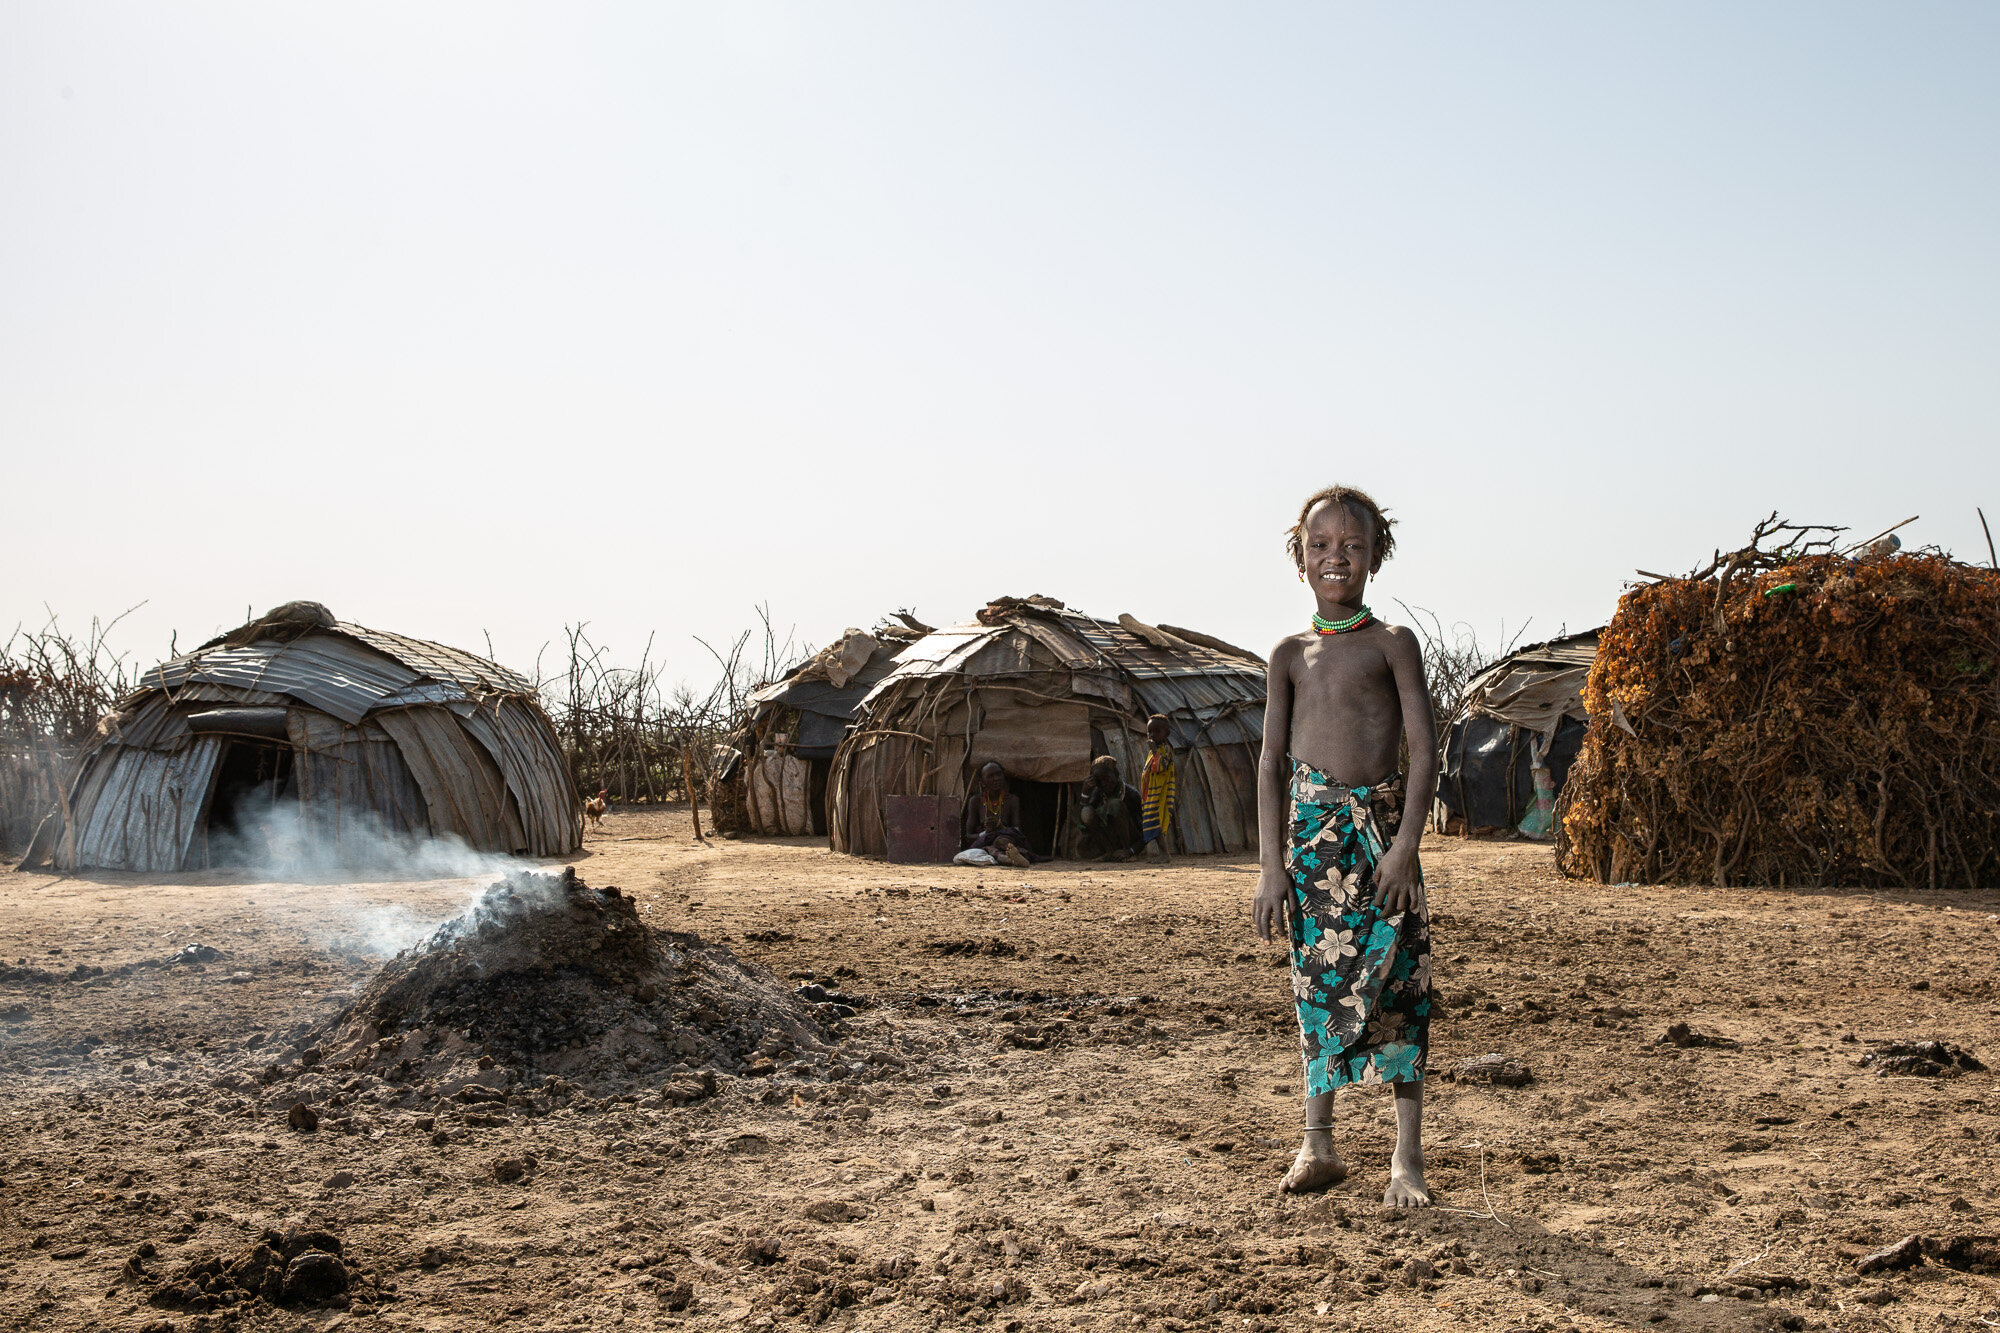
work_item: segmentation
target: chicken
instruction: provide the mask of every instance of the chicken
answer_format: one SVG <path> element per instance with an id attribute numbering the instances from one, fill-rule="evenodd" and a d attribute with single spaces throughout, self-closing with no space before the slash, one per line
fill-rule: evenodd
<path id="1" fill-rule="evenodd" d="M 586 818 L 592 827 L 599 827 L 607 807 L 606 796 L 609 789 L 600 789 L 596 796 L 586 801 L 583 808 Z"/>

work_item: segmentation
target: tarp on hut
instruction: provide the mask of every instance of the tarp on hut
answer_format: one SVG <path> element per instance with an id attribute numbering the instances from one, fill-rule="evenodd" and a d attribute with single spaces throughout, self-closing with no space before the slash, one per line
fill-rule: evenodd
<path id="1" fill-rule="evenodd" d="M 581 842 L 581 806 L 570 785 L 554 730 L 527 681 L 501 666 L 460 650 L 338 621 L 318 603 L 292 603 L 144 674 L 140 687 L 103 720 L 71 776 L 67 806 L 75 825 L 65 828 L 61 811 L 44 821 L 26 863 L 50 859 L 59 869 L 180 870 L 239 856 L 278 813 L 319 863 L 379 861 L 387 850 L 421 837 L 454 837 L 473 850 L 543 856 L 573 852 Z"/>
<path id="2" fill-rule="evenodd" d="M 1449 724 L 1444 740 L 1438 797 L 1448 812 L 1463 819 L 1467 829 L 1507 828 L 1540 840 L 1553 837 L 1552 806 L 1582 745 L 1589 718 L 1582 697 L 1601 631 L 1593 630 L 1516 650 L 1472 678 L 1458 714 Z M 1545 769 L 1538 791 L 1536 768 Z"/>
<path id="3" fill-rule="evenodd" d="M 1128 616 L 1102 620 L 1040 596 L 992 602 L 974 621 L 935 630 L 904 650 L 886 676 L 870 690 L 833 762 L 830 836 L 835 850 L 881 856 L 887 851 L 886 802 L 890 796 L 964 797 L 980 765 L 995 759 L 1005 767 L 1021 800 L 1028 838 L 1045 855 L 1073 851 L 1075 792 L 1096 755 L 1113 755 L 1128 781 L 1135 781 L 1146 754 L 1146 718 L 1165 714 L 1179 766 L 1179 850 L 1198 853 L 1253 850 L 1256 845 L 1256 771 L 1263 730 L 1266 664 L 1256 655 L 1195 631 L 1146 624 Z"/>

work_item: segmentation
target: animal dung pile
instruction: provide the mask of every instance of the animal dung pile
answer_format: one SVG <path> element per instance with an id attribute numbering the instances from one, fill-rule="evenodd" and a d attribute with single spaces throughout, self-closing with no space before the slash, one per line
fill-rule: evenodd
<path id="1" fill-rule="evenodd" d="M 344 1255 L 340 1238 L 322 1230 L 266 1231 L 252 1244 L 231 1259 L 212 1255 L 186 1261 L 161 1280 L 145 1268 L 155 1249 L 148 1243 L 128 1260 L 124 1275 L 136 1282 L 155 1286 L 148 1299 L 152 1305 L 195 1313 L 240 1306 L 365 1308 L 393 1298 L 394 1285 L 362 1268 L 351 1256 Z"/>
<path id="2" fill-rule="evenodd" d="M 1625 594 L 1601 641 L 1585 694 L 1590 729 L 1561 797 L 1558 857 L 1565 874 L 1605 882 L 1925 887 L 2000 885 L 2000 574 L 1930 552 L 1849 559 L 1831 551 L 1831 542 L 1774 519 L 1761 525 L 1751 544 L 1692 576 L 1640 585 Z"/>
<path id="3" fill-rule="evenodd" d="M 560 873 L 520 873 L 491 884 L 469 911 L 441 927 L 429 941 L 390 962 L 350 1007 L 305 1045 L 318 1051 L 308 1062 L 372 1073 L 389 1081 L 485 1086 L 537 1075 L 600 1088 L 624 1086 L 680 1065 L 735 1073 L 760 1055 L 823 1050 L 825 1034 L 812 1008 L 765 970 L 694 934 L 651 929 L 619 888 L 592 889 L 567 868 Z M 712 1071 L 702 1085 L 715 1088 Z"/>

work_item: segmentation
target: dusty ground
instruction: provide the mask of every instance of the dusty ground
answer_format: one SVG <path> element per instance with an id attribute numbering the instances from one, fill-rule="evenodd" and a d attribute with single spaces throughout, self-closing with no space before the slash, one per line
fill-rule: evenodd
<path id="1" fill-rule="evenodd" d="M 2000 1065 L 2000 901 L 1989 894 L 1603 889 L 1558 881 L 1545 849 L 1434 839 L 1427 847 L 1440 993 L 1431 1068 L 1504 1051 L 1535 1072 L 1521 1089 L 1431 1081 L 1430 1175 L 1451 1210 L 1395 1215 L 1378 1208 L 1392 1125 L 1385 1089 L 1343 1092 L 1337 1113 L 1355 1177 L 1317 1200 L 1274 1195 L 1296 1137 L 1298 1072 L 1283 962 L 1247 932 L 1251 863 L 1203 858 L 1167 870 L 1063 864 L 1022 871 L 857 862 L 796 839 L 692 844 L 684 813 L 612 815 L 576 863 L 585 879 L 635 893 L 653 923 L 697 930 L 780 974 L 870 998 L 833 1060 L 720 1081 L 715 1095 L 678 1108 L 658 1096 L 497 1106 L 413 1097 L 368 1078 L 259 1082 L 260 1070 L 296 1066 L 298 1034 L 341 1009 L 395 942 L 459 909 L 480 882 L 281 885 L 203 876 L 0 877 L 0 1327 L 56 1329 L 565 1326 L 918 1328 L 981 1322 L 999 1328 L 2000 1328 L 2000 1279 L 1934 1263 L 1860 1277 L 1853 1258 L 1913 1232 L 1941 1239 L 2000 1232 L 2000 1103 L 1992 1072 L 1942 1080 L 1880 1077 L 1856 1063 L 1871 1040 L 1936 1035 Z M 346 1310 L 160 1310 L 150 1279 L 299 1226 L 329 1230 L 373 1280 Z M 1740 1047 L 1679 1049 L 1654 1042 L 1677 1019 Z M 321 1125 L 305 1133 L 286 1123 L 295 1087 L 311 1091 Z M 222 953 L 202 966 L 158 965 L 197 941 Z M 518 1180 L 495 1179 L 499 1159 L 530 1163 Z"/>

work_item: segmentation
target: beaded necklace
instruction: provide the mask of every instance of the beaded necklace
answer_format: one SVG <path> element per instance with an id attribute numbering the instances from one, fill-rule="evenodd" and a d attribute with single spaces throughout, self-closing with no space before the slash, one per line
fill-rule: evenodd
<path id="1" fill-rule="evenodd" d="M 1331 621 L 1315 614 L 1312 621 L 1315 632 L 1321 635 L 1330 635 L 1350 632 L 1363 628 L 1372 621 L 1372 611 L 1365 605 L 1354 615 L 1341 621 Z"/>

